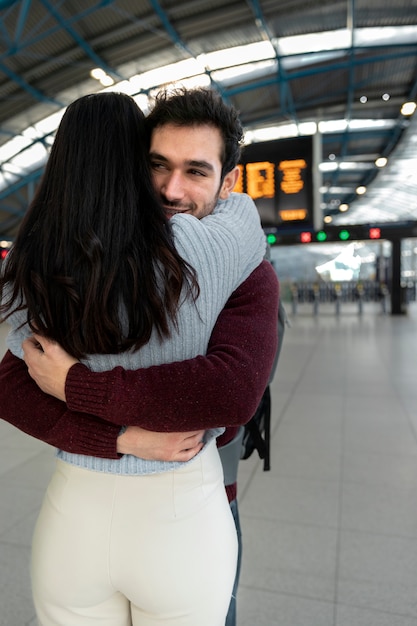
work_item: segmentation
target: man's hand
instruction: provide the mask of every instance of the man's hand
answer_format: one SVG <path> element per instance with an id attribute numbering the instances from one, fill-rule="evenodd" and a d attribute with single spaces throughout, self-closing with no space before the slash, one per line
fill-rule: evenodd
<path id="1" fill-rule="evenodd" d="M 59 399 L 65 402 L 65 383 L 68 371 L 78 361 L 63 350 L 58 343 L 35 334 L 32 337 L 23 341 L 22 346 L 24 354 L 24 359 L 28 368 L 29 374 L 35 381 L 42 391 Z"/>
<path id="2" fill-rule="evenodd" d="M 203 445 L 202 441 L 205 431 L 203 430 L 189 432 L 171 433 L 163 433 L 146 430 L 136 426 L 129 426 L 124 433 L 119 436 L 117 442 L 117 451 L 121 454 L 131 454 L 138 457 L 149 460 L 166 461 L 187 461 L 191 459 L 202 449 Z"/>

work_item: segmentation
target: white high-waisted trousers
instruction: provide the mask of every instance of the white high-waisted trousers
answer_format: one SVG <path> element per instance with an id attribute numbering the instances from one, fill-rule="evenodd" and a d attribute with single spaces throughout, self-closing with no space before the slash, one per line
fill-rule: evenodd
<path id="1" fill-rule="evenodd" d="M 59 461 L 46 493 L 34 534 L 32 552 L 32 580 L 34 600 L 39 624 L 45 626 L 224 626 L 236 571 L 237 545 L 235 526 L 225 492 L 222 468 L 214 440 L 193 462 L 176 471 L 146 476 L 123 476 L 89 471 Z"/>

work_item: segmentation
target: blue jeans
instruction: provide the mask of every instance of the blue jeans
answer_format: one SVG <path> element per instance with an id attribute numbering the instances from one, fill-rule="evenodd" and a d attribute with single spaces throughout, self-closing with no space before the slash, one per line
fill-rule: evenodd
<path id="1" fill-rule="evenodd" d="M 237 593 L 239 581 L 242 555 L 242 540 L 240 523 L 237 500 L 232 500 L 230 504 L 231 509 L 235 523 L 238 541 L 238 557 L 236 573 L 232 596 L 226 619 L 225 626 L 236 626 L 236 611 Z"/>

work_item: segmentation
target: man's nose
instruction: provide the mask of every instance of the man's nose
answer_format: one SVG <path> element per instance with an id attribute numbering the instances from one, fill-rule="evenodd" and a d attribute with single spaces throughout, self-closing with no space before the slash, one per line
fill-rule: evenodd
<path id="1" fill-rule="evenodd" d="M 183 199 L 185 191 L 184 184 L 183 176 L 178 172 L 171 172 L 165 179 L 161 190 L 165 197 L 171 202 L 176 201 Z"/>

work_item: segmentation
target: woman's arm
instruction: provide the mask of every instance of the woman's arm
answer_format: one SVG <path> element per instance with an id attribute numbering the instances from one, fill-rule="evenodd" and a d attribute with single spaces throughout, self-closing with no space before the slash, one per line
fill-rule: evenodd
<path id="1" fill-rule="evenodd" d="M 57 447 L 61 447 L 67 451 L 82 454 L 95 454 L 107 458 L 118 458 L 116 444 L 117 438 L 120 432 L 120 426 L 102 420 L 92 415 L 80 414 L 69 411 L 64 403 L 49 395 L 43 393 L 29 375 L 24 361 L 7 351 L 0 365 L 0 418 L 15 426 L 24 432 L 34 437 Z"/>
<path id="2" fill-rule="evenodd" d="M 221 314 L 213 331 L 207 355 L 186 361 L 135 371 L 125 371 L 118 368 L 110 372 L 93 373 L 80 363 L 72 367 L 67 378 L 66 393 L 68 408 L 61 402 L 42 393 L 29 377 L 25 364 L 8 353 L 0 367 L 0 416 L 25 432 L 63 449 L 80 453 L 115 458 L 117 437 L 120 429 L 117 424 L 135 424 L 154 431 L 173 432 L 245 423 L 253 414 L 267 383 L 277 344 L 278 281 L 271 265 L 264 261 L 232 295 Z"/>

